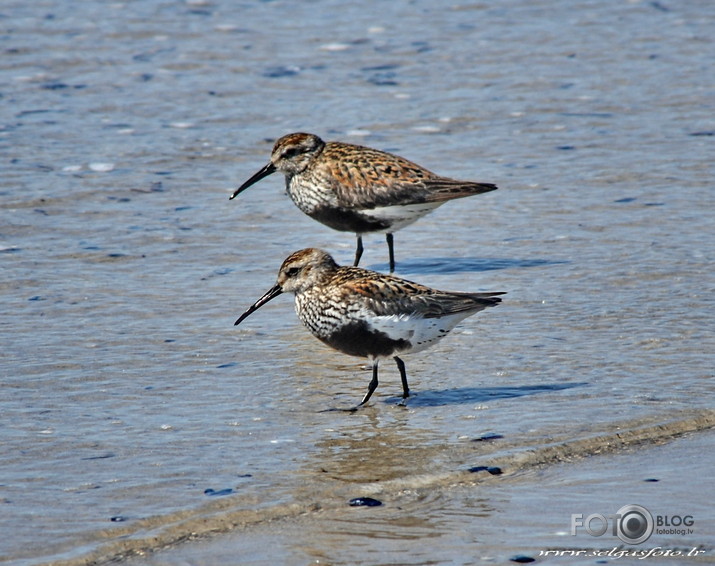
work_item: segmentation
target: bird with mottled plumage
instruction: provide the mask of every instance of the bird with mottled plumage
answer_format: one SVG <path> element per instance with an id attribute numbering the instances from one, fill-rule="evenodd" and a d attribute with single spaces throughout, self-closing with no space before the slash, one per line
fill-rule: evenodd
<path id="1" fill-rule="evenodd" d="M 388 245 L 390 272 L 395 268 L 393 237 L 394 232 L 410 224 L 448 201 L 496 190 L 497 186 L 490 183 L 460 181 L 438 175 L 404 158 L 368 147 L 338 142 L 325 142 L 317 135 L 306 133 L 292 133 L 279 138 L 274 145 L 269 163 L 247 180 L 231 195 L 231 199 L 256 182 L 279 170 L 285 175 L 288 194 L 299 209 L 312 218 L 338 231 L 354 232 L 358 238 L 354 266 L 358 265 L 363 251 L 362 236 L 367 233 L 385 233 Z"/>
<path id="2" fill-rule="evenodd" d="M 462 320 L 488 307 L 497 306 L 503 292 L 470 293 L 441 291 L 400 278 L 352 266 L 339 266 L 329 254 L 319 249 L 308 248 L 293 253 L 285 259 L 279 271 L 276 284 L 243 313 L 236 321 L 236 326 L 257 309 L 282 293 L 293 293 L 295 297 L 295 309 L 300 320 L 320 341 L 345 354 L 368 358 L 372 365 L 373 375 L 366 394 L 358 406 L 364 405 L 378 386 L 378 365 L 381 360 L 391 357 L 395 360 L 401 375 L 404 400 L 410 395 L 404 363 L 399 356 L 424 350 L 443 338 Z"/>

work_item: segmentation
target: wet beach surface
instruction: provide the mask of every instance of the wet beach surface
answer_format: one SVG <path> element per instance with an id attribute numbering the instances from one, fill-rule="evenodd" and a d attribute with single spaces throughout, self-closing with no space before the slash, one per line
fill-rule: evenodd
<path id="1" fill-rule="evenodd" d="M 142 560 L 166 560 L 156 551 L 170 544 L 173 563 L 285 563 L 378 564 L 400 559 L 407 564 L 500 562 L 548 548 L 613 547 L 618 538 L 565 537 L 571 513 L 613 512 L 628 503 L 696 517 L 695 535 L 679 537 L 655 535 L 643 546 L 702 547 L 713 557 L 715 511 L 684 485 L 703 482 L 712 463 L 715 327 L 713 147 L 715 128 L 712 67 L 715 7 L 708 3 L 505 2 L 436 7 L 426 2 L 380 4 L 378 18 L 363 6 L 334 2 L 303 3 L 151 2 L 137 3 L 6 3 L 0 8 L 3 56 L 0 60 L 0 225 L 1 370 L 0 561 L 16 564 L 84 564 L 144 553 Z M 405 358 L 413 397 L 401 408 L 399 374 L 387 363 L 371 404 L 353 415 L 325 409 L 350 407 L 363 396 L 371 375 L 361 362 L 324 348 L 297 322 L 290 297 L 278 298 L 236 329 L 233 320 L 274 283 L 279 264 L 291 252 L 309 245 L 326 249 L 344 264 L 352 260 L 355 236 L 329 230 L 304 216 L 290 201 L 277 174 L 229 201 L 230 192 L 266 162 L 275 138 L 299 130 L 392 151 L 447 176 L 497 183 L 500 190 L 449 204 L 395 235 L 398 275 L 446 290 L 507 291 L 502 305 L 464 321 L 437 348 Z M 381 235 L 366 238 L 363 265 L 384 272 L 388 254 Z M 381 507 L 349 507 L 355 497 L 374 497 Z M 558 502 L 543 518 L 531 516 L 552 501 Z M 500 466 L 503 475 L 469 470 Z M 628 481 L 616 486 L 621 462 Z"/>
<path id="2" fill-rule="evenodd" d="M 582 461 L 521 470 L 503 475 L 476 474 L 463 484 L 453 483 L 447 488 L 424 480 L 380 492 L 381 506 L 346 510 L 344 500 L 341 507 L 320 509 L 287 519 L 252 524 L 223 537 L 200 540 L 129 560 L 128 565 L 150 564 L 154 566 L 229 564 L 267 564 L 266 547 L 278 564 L 497 564 L 534 562 L 556 564 L 643 563 L 647 558 L 659 564 L 712 563 L 714 522 L 709 502 L 697 496 L 715 489 L 707 460 L 700 457 L 704 451 L 712 451 L 714 434 L 679 439 L 670 444 L 637 450 L 621 447 L 617 456 L 597 455 Z M 658 528 L 648 541 L 638 546 L 626 546 L 615 536 L 592 537 L 581 527 L 571 536 L 571 515 L 613 514 L 630 500 L 648 501 L 650 513 L 672 516 L 677 508 L 683 518 L 691 515 L 693 536 L 677 534 L 681 529 Z M 683 481 L 684 476 L 702 478 L 701 482 Z M 689 462 L 687 472 L 673 462 Z M 660 534 L 661 529 L 675 534 Z"/>

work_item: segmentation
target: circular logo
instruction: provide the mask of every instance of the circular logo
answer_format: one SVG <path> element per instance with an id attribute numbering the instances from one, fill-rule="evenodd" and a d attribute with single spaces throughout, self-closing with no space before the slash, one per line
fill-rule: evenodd
<path id="1" fill-rule="evenodd" d="M 639 505 L 632 504 L 623 506 L 617 513 L 619 517 L 616 523 L 616 533 L 619 539 L 625 543 L 630 544 L 640 544 L 646 541 L 652 535 L 654 528 L 654 521 L 650 512 L 645 508 Z"/>

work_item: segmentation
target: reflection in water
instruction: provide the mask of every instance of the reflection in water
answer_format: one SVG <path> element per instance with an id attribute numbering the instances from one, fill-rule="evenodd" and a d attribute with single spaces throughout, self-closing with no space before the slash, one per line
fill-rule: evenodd
<path id="1" fill-rule="evenodd" d="M 345 502 L 345 508 L 329 509 L 317 518 L 320 528 L 312 528 L 299 537 L 289 537 L 288 541 L 298 555 L 304 555 L 333 564 L 384 563 L 394 560 L 398 563 L 407 546 L 415 541 L 429 542 L 429 555 L 444 544 L 444 553 L 448 553 L 452 537 L 464 531 L 467 523 L 473 525 L 487 519 L 495 510 L 495 500 L 478 492 L 463 493 L 459 515 L 452 514 L 451 491 L 438 488 L 443 482 L 438 476 L 445 467 L 445 446 L 431 443 L 432 431 L 413 425 L 414 413 L 402 406 L 386 412 L 374 407 L 366 407 L 349 417 L 349 424 L 341 432 L 329 431 L 325 438 L 316 444 L 317 451 L 306 467 L 319 471 L 320 479 L 307 482 L 295 495 L 299 501 L 319 484 L 321 493 L 312 495 L 328 500 L 336 498 Z M 383 502 L 379 507 L 353 508 L 346 506 L 350 498 L 368 495 Z M 425 487 L 420 486 L 420 477 L 424 478 Z M 454 480 L 444 479 L 444 486 Z M 479 536 L 472 532 L 467 538 Z"/>

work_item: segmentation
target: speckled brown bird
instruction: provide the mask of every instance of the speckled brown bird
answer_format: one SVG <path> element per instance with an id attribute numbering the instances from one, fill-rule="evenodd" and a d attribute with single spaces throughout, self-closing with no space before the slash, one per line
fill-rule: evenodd
<path id="1" fill-rule="evenodd" d="M 257 309 L 284 292 L 295 294 L 295 307 L 298 317 L 314 336 L 333 348 L 348 355 L 368 358 L 372 365 L 373 375 L 366 394 L 358 406 L 365 404 L 378 386 L 378 365 L 380 360 L 392 357 L 399 368 L 403 389 L 403 400 L 408 398 L 409 390 L 404 363 L 399 356 L 424 350 L 443 338 L 463 319 L 500 302 L 503 292 L 470 293 L 441 291 L 393 276 L 351 266 L 338 266 L 329 254 L 319 249 L 308 248 L 293 253 L 285 259 L 279 271 L 276 284 L 243 313 L 236 321 L 236 326 Z"/>
<path id="2" fill-rule="evenodd" d="M 280 171 L 285 175 L 288 194 L 299 209 L 312 218 L 336 230 L 357 233 L 357 244 L 354 265 L 358 266 L 363 250 L 362 235 L 368 233 L 385 233 L 388 245 L 390 272 L 395 268 L 393 234 L 448 201 L 496 190 L 498 186 L 488 183 L 462 181 L 440 176 L 399 156 L 367 147 L 339 142 L 325 142 L 317 135 L 306 133 L 292 133 L 280 138 L 273 147 L 270 162 L 251 177 L 232 194 L 231 199 L 253 184 L 276 171 Z"/>

